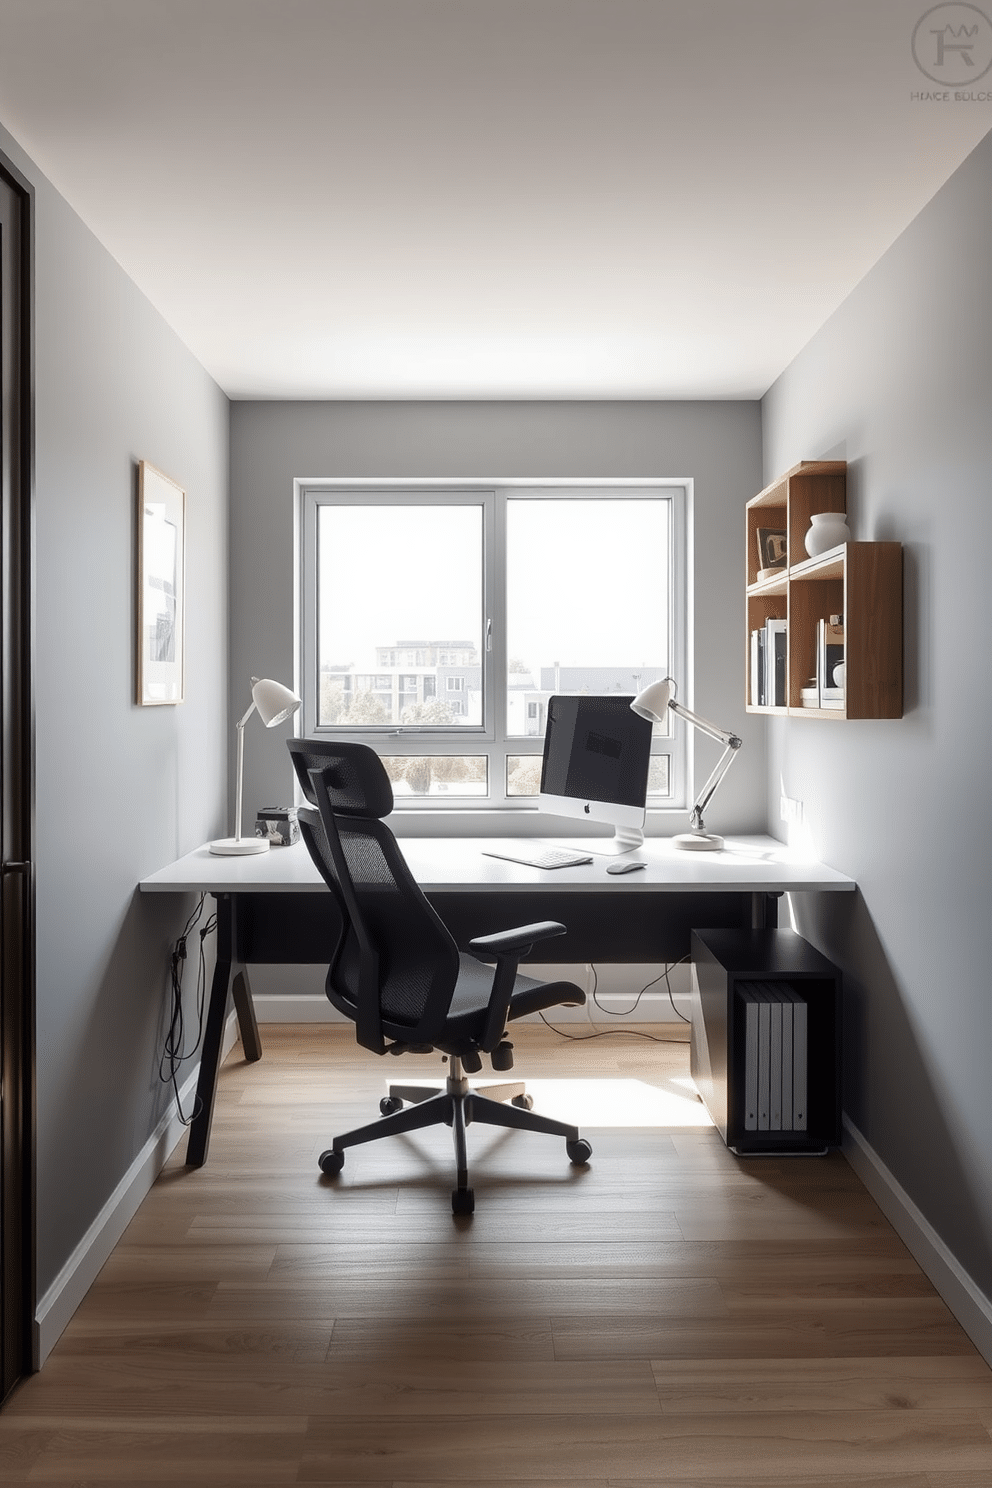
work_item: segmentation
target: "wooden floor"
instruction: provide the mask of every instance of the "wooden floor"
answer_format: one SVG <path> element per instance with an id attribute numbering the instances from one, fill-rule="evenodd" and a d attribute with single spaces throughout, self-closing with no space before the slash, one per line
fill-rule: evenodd
<path id="1" fill-rule="evenodd" d="M 769 1484 L 917 1488 L 988 1488 L 992 1483 L 992 1375 L 842 1158 L 737 1161 L 711 1128 L 587 1128 L 595 1152 L 589 1169 L 571 1169 L 558 1139 L 473 1127 L 469 1134 L 477 1208 L 470 1220 L 451 1217 L 451 1137 L 446 1127 L 353 1150 L 336 1184 L 320 1177 L 315 1158 L 333 1133 L 374 1117 L 385 1078 L 418 1079 L 442 1068 L 436 1059 L 379 1060 L 356 1049 L 348 1028 L 264 1028 L 265 1059 L 247 1067 L 236 1050 L 224 1070 L 208 1166 L 187 1172 L 177 1152 L 41 1373 L 23 1384 L 0 1418 L 0 1483 L 82 1485 L 375 1485 L 379 1488 L 544 1488 Z M 678 1091 L 688 1072 L 687 1046 L 621 1036 L 574 1044 L 540 1027 L 517 1034 L 517 1075 L 636 1082 Z"/>

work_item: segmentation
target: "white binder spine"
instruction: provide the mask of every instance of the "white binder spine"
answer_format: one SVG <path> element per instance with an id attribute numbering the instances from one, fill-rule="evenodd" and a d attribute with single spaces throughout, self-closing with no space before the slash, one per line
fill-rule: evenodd
<path id="1" fill-rule="evenodd" d="M 802 996 L 797 994 L 793 1009 L 793 1128 L 797 1131 L 807 1131 L 808 1007 Z"/>
<path id="2" fill-rule="evenodd" d="M 783 1127 L 783 1107 L 782 1103 L 783 1073 L 783 1028 L 781 995 L 774 984 L 766 984 L 764 989 L 769 1011 L 769 1130 L 781 1131 Z"/>
<path id="3" fill-rule="evenodd" d="M 738 984 L 738 993 L 742 1007 L 744 1023 L 744 1128 L 749 1131 L 757 1130 L 758 1124 L 758 1006 L 751 984 Z"/>
<path id="4" fill-rule="evenodd" d="M 758 1131 L 766 1131 L 770 1129 L 770 1006 L 764 993 L 756 989 L 755 996 L 758 1002 Z"/>
<path id="5" fill-rule="evenodd" d="M 794 1007 L 795 995 L 791 988 L 784 987 L 779 990 L 782 1001 L 781 1013 L 782 1017 L 782 1125 L 784 1130 L 794 1130 L 794 1098 L 793 1094 L 794 1072 Z"/>

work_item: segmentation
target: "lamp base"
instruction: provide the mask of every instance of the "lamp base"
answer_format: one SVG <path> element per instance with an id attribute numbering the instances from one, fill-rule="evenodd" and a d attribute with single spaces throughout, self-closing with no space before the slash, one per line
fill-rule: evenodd
<path id="1" fill-rule="evenodd" d="M 268 851 L 270 846 L 268 838 L 248 837 L 215 840 L 209 844 L 209 851 L 214 854 L 235 856 L 256 854 Z"/>
<path id="2" fill-rule="evenodd" d="M 715 834 L 703 833 L 688 833 L 675 835 L 672 840 L 673 848 L 692 851 L 718 851 L 723 849 L 725 845 L 723 838 Z"/>

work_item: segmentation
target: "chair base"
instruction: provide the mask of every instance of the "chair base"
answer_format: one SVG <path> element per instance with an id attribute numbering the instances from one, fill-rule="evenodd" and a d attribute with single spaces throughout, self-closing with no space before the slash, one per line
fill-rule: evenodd
<path id="1" fill-rule="evenodd" d="M 452 1126 L 456 1163 L 456 1187 L 451 1194 L 454 1213 L 471 1213 L 475 1202 L 468 1180 L 466 1129 L 473 1122 L 513 1129 L 533 1131 L 565 1138 L 568 1159 L 575 1165 L 586 1165 L 593 1150 L 575 1126 L 533 1113 L 528 1107 L 523 1082 L 511 1082 L 471 1089 L 459 1059 L 452 1055 L 445 1088 L 389 1084 L 389 1096 L 381 1103 L 385 1113 L 380 1119 L 335 1138 L 331 1146 L 319 1159 L 320 1168 L 329 1177 L 341 1172 L 346 1148 L 440 1124 Z M 399 1109 L 392 1108 L 393 1101 L 411 1103 Z"/>

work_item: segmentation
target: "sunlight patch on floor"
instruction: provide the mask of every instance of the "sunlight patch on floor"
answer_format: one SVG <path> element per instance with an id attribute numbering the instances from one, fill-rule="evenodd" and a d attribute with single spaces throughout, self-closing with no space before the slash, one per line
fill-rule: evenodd
<path id="1" fill-rule="evenodd" d="M 590 1079 L 527 1079 L 526 1086 L 534 1101 L 534 1110 L 567 1122 L 587 1127 L 708 1128 L 714 1125 L 703 1104 L 696 1096 L 690 1080 L 675 1077 L 663 1088 L 635 1079 L 612 1078 Z"/>

